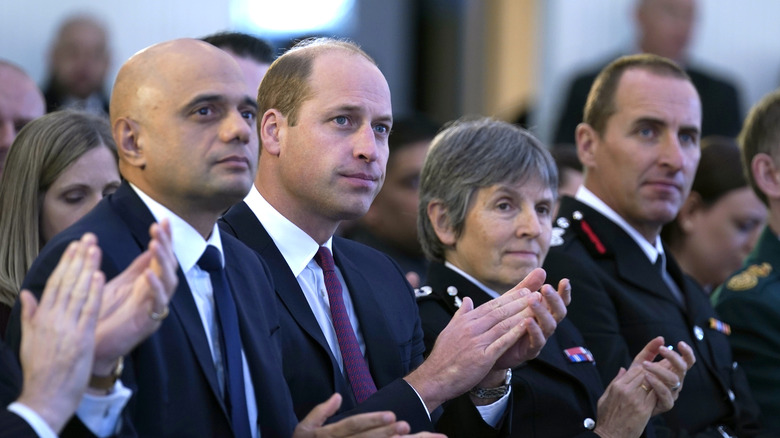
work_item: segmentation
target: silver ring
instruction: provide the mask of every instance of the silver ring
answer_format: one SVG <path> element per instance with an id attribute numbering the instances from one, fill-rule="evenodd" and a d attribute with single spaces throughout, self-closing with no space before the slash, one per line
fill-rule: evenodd
<path id="1" fill-rule="evenodd" d="M 674 392 L 680 389 L 681 385 L 681 382 L 676 382 L 678 383 L 670 388 L 672 392 Z"/>
<path id="2" fill-rule="evenodd" d="M 169 308 L 166 304 L 161 312 L 159 313 L 153 311 L 149 313 L 149 317 L 154 321 L 161 321 L 165 319 L 168 316 L 169 312 Z"/>

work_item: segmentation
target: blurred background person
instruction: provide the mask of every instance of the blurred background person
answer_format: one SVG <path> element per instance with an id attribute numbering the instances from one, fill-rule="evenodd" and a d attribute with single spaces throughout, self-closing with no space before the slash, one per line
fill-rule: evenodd
<path id="1" fill-rule="evenodd" d="M 97 19 L 86 15 L 78 15 L 64 20 L 52 43 L 49 58 L 49 76 L 44 91 L 48 112 L 66 108 L 74 108 L 104 116 L 108 116 L 108 99 L 104 91 L 104 87 L 110 59 L 107 30 Z"/>
<path id="2" fill-rule="evenodd" d="M 707 137 L 701 141 L 701 157 L 691 191 L 674 220 L 663 227 L 661 236 L 684 272 L 690 276 L 708 293 L 726 280 L 728 276 L 739 268 L 755 245 L 767 216 L 767 209 L 749 186 L 744 175 L 739 149 L 735 141 L 725 137 Z"/>
<path id="3" fill-rule="evenodd" d="M 19 67 L 7 61 L 0 59 L 0 176 L 2 173 L 6 157 L 14 139 L 21 128 L 34 119 L 43 115 L 45 111 L 45 102 L 42 94 L 33 80 Z"/>
<path id="4" fill-rule="evenodd" d="M 557 195 L 553 217 L 556 217 L 558 208 L 559 201 L 562 196 L 574 196 L 583 181 L 583 167 L 577 155 L 576 146 L 572 144 L 556 144 L 549 150 L 556 164 L 558 175 L 558 186 Z"/>
<path id="5" fill-rule="evenodd" d="M 554 161 L 543 145 L 526 131 L 510 124 L 489 119 L 461 120 L 445 129 L 434 140 L 422 171 L 419 210 L 419 229 L 422 245 L 431 263 L 428 273 L 428 285 L 417 293 L 427 352 L 466 296 L 477 306 L 484 304 L 540 267 L 550 246 L 554 200 L 556 196 L 557 175 Z M 684 345 L 679 346 L 686 359 L 666 349 L 660 337 L 651 340 L 627 370 L 621 371 L 605 390 L 595 365 L 595 359 L 587 349 L 580 333 L 567 318 L 559 324 L 538 357 L 514 369 L 510 375 L 513 401 L 511 437 L 543 437 L 600 436 L 639 437 L 651 416 L 670 409 L 679 392 L 685 372 L 694 362 L 692 351 Z M 642 366 L 642 360 L 653 360 L 657 353 L 663 354 L 663 361 L 647 368 Z M 483 396 L 472 391 L 473 398 Z"/>
<path id="6" fill-rule="evenodd" d="M 256 95 L 261 81 L 274 59 L 274 49 L 268 41 L 245 33 L 237 32 L 220 32 L 203 37 L 202 40 L 215 46 L 225 51 L 233 57 L 239 65 L 254 95 Z"/>
<path id="7" fill-rule="evenodd" d="M 742 121 L 739 95 L 734 85 L 688 63 L 687 54 L 696 17 L 696 0 L 637 0 L 635 19 L 638 30 L 638 40 L 629 53 L 651 53 L 671 59 L 684 68 L 698 92 L 702 103 L 702 136 L 721 135 L 734 137 L 738 134 Z M 583 111 L 588 93 L 598 73 L 608 63 L 604 61 L 602 65 L 575 78 L 570 86 L 568 95 L 559 113 L 558 123 L 553 136 L 555 143 L 575 143 L 575 129 L 583 119 Z"/>
<path id="8" fill-rule="evenodd" d="M 418 240 L 417 227 L 417 206 L 419 198 L 420 174 L 429 145 L 439 130 L 439 126 L 422 114 L 394 120 L 389 142 L 389 154 L 384 185 L 366 214 L 356 222 L 354 226 L 346 229 L 344 237 L 363 243 L 387 254 L 399 264 L 414 288 L 424 284 L 427 262 Z"/>
<path id="9" fill-rule="evenodd" d="M 0 249 L 0 333 L 4 333 L 10 311 L 17 297 L 24 277 L 43 245 L 55 235 L 75 222 L 90 210 L 105 196 L 115 191 L 120 184 L 116 147 L 107 121 L 101 117 L 71 110 L 46 115 L 28 124 L 18 135 L 8 157 L 9 165 L 0 182 L 0 240 L 4 242 Z"/>

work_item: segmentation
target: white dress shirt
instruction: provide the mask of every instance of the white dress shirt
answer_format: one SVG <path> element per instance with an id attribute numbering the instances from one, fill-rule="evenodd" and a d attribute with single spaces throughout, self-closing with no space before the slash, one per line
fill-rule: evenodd
<path id="1" fill-rule="evenodd" d="M 213 292 L 209 273 L 201 269 L 197 263 L 208 245 L 213 245 L 219 250 L 224 268 L 224 257 L 219 229 L 215 222 L 208 240 L 204 239 L 192 226 L 167 208 L 144 193 L 134 185 L 130 184 L 158 222 L 165 218 L 169 219 L 171 225 L 173 249 L 181 269 L 184 274 L 198 310 L 208 342 L 221 390 L 224 395 L 224 366 L 222 362 L 220 339 L 216 319 Z M 259 437 L 259 432 L 257 425 L 257 408 L 253 384 L 243 347 L 241 352 L 245 386 L 245 392 L 251 433 L 253 437 Z"/>
<path id="2" fill-rule="evenodd" d="M 264 199 L 254 185 L 244 200 L 250 209 L 262 224 L 286 261 L 297 280 L 339 366 L 343 374 L 343 362 L 334 327 L 331 320 L 330 307 L 322 269 L 313 259 L 320 245 L 301 229 L 280 213 Z M 336 265 L 336 273 L 341 283 L 344 302 L 349 318 L 361 348 L 361 352 L 365 355 L 365 343 L 346 283 L 338 266 Z M 508 403 L 508 395 L 489 406 L 478 406 L 480 413 L 485 421 L 495 427 L 502 416 Z M 323 245 L 332 251 L 332 237 Z M 424 408 L 425 403 L 414 388 L 410 386 L 417 394 Z"/>

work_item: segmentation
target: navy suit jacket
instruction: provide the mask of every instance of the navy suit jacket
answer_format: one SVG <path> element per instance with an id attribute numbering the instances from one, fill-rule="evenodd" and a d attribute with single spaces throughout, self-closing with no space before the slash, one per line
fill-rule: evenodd
<path id="1" fill-rule="evenodd" d="M 265 229 L 246 203 L 242 202 L 231 208 L 220 221 L 220 225 L 259 254 L 271 269 L 279 303 L 284 371 L 299 418 L 335 391 L 339 392 L 344 399 L 340 412 L 346 415 L 381 410 L 393 411 L 398 419 L 408 421 L 413 432 L 433 429 L 425 409 L 416 393 L 402 378 L 422 363 L 424 350 L 423 335 L 413 292 L 397 264 L 384 254 L 366 246 L 343 238 L 333 237 L 334 258 L 348 286 L 366 345 L 366 355 L 371 374 L 379 391 L 358 406 L 297 281 L 282 255 Z M 468 421 L 445 412 L 436 427 L 448 434 L 466 433 L 464 436 L 489 436 L 496 430 L 483 422 L 473 404 L 470 411 L 466 409 Z M 459 428 L 447 429 L 441 424 L 470 424 L 477 429 Z"/>
<path id="2" fill-rule="evenodd" d="M 155 334 L 135 348 L 126 358 L 122 382 L 135 392 L 126 410 L 133 427 L 123 432 L 145 436 L 232 436 L 231 426 L 218 386 L 216 373 L 205 332 L 194 300 L 183 272 L 178 268 L 179 284 L 170 304 L 170 315 Z M 236 303 L 243 346 L 254 386 L 258 411 L 258 428 L 264 437 L 291 437 L 296 422 L 288 389 L 284 383 L 279 348 L 279 324 L 268 270 L 255 254 L 238 241 L 223 233 L 222 238 L 227 277 Z M 113 278 L 131 263 L 149 244 L 148 230 L 154 219 L 147 207 L 126 182 L 115 193 L 103 200 L 89 214 L 48 243 L 32 266 L 23 285 L 40 296 L 46 280 L 69 242 L 76 240 L 87 230 L 96 234 L 103 253 L 101 268 L 108 279 Z M 18 303 L 12 315 L 7 335 L 10 344 L 19 341 L 19 308 Z"/>
<path id="3" fill-rule="evenodd" d="M 14 413 L 6 410 L 5 408 L 17 398 L 21 389 L 22 377 L 18 361 L 15 356 L 5 344 L 0 340 L 0 437 L 37 437 L 34 431 L 26 421 Z"/>
<path id="4" fill-rule="evenodd" d="M 565 277 L 572 281 L 572 299 L 567 317 L 577 326 L 595 357 L 603 380 L 614 377 L 621 366 L 627 367 L 633 358 L 652 338 L 661 335 L 667 344 L 675 345 L 684 340 L 694 351 L 696 363 L 687 373 L 683 388 L 673 409 L 662 415 L 657 430 L 660 436 L 666 428 L 674 436 L 687 436 L 702 433 L 707 436 L 720 436 L 714 429 L 719 425 L 725 425 L 740 437 L 754 436 L 758 431 L 757 410 L 742 369 L 733 361 L 727 337 L 712 320 L 717 317 L 705 293 L 683 274 L 669 252 L 665 250 L 668 271 L 682 291 L 685 302 L 682 306 L 668 289 L 659 271 L 632 238 L 619 226 L 592 208 L 570 197 L 563 197 L 557 224 L 568 224 L 561 245 L 551 247 L 544 266 L 552 285 Z"/>

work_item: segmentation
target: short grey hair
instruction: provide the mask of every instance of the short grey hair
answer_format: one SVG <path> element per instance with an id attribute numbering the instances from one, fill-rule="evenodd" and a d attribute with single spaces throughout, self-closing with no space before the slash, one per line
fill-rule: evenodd
<path id="1" fill-rule="evenodd" d="M 473 195 L 480 189 L 502 183 L 517 184 L 536 178 L 551 190 L 554 196 L 557 192 L 558 178 L 555 162 L 542 143 L 526 130 L 514 125 L 489 118 L 472 118 L 459 119 L 446 127 L 434 138 L 428 153 L 421 173 L 420 196 L 418 211 L 418 234 L 423 251 L 429 260 L 444 262 L 445 245 L 440 241 L 428 216 L 427 209 L 430 202 L 438 199 L 444 206 L 450 224 L 458 237 L 462 233 L 467 212 L 471 206 Z"/>

